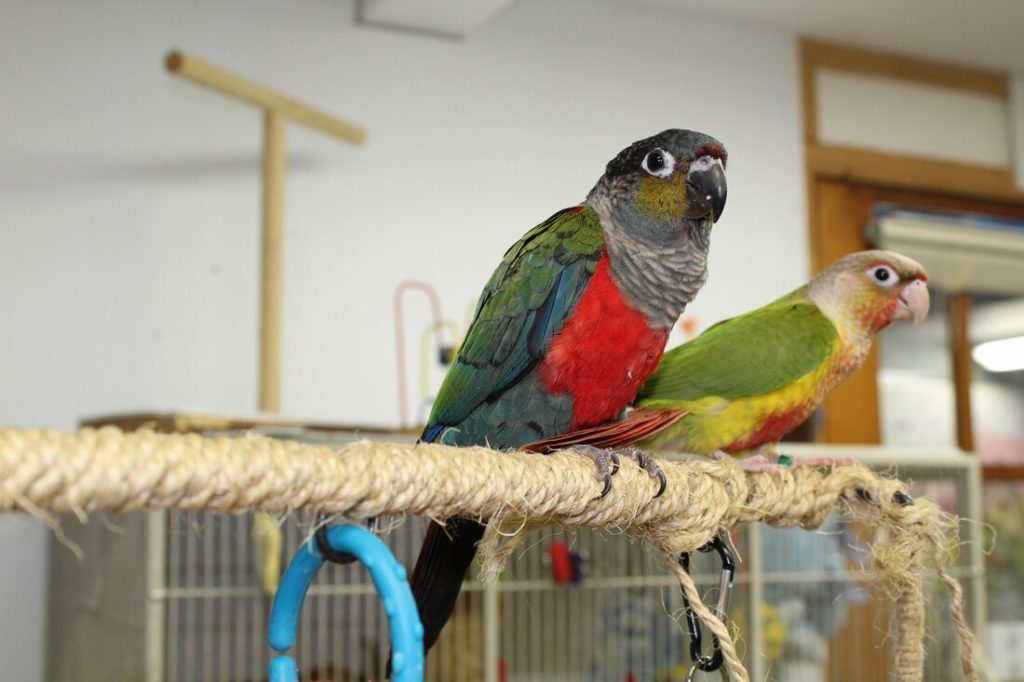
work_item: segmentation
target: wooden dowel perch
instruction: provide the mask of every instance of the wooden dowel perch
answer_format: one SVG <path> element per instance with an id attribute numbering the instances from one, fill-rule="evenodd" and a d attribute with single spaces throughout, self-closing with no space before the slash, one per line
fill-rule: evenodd
<path id="1" fill-rule="evenodd" d="M 720 531 L 753 522 L 817 528 L 834 509 L 874 530 L 871 552 L 877 574 L 896 602 L 895 668 L 899 681 L 922 680 L 924 659 L 923 576 L 932 569 L 951 593 L 950 610 L 960 638 L 962 669 L 967 680 L 978 680 L 972 659 L 974 640 L 964 618 L 961 585 L 944 569 L 950 546 L 957 542 L 957 520 L 924 498 L 906 505 L 904 484 L 856 465 L 826 471 L 803 466 L 785 470 L 781 475 L 745 472 L 730 461 L 659 462 L 669 482 L 664 496 L 652 499 L 657 483 L 636 466 L 625 462 L 604 499 L 593 499 L 601 488 L 589 459 L 572 453 L 541 455 L 425 444 L 407 445 L 362 441 L 338 449 L 256 437 L 235 438 L 141 432 L 125 433 L 108 426 L 69 434 L 46 430 L 0 429 L 0 510 L 30 512 L 46 518 L 53 513 L 163 509 L 286 512 L 301 509 L 358 519 L 383 515 L 418 514 L 442 519 L 454 516 L 482 517 L 512 534 L 490 533 L 480 547 L 486 575 L 494 576 L 528 529 L 543 525 L 596 527 L 638 535 L 660 554 L 689 597 L 698 616 L 719 637 L 731 679 L 748 680 L 727 627 L 700 601 L 693 581 L 675 562 L 680 552 L 697 550 Z"/>
<path id="2" fill-rule="evenodd" d="M 284 245 L 283 222 L 285 155 L 285 140 L 286 130 L 283 114 L 267 109 L 264 113 L 264 132 L 262 174 L 263 189 L 262 196 L 262 242 L 261 291 L 259 405 L 261 411 L 275 413 L 280 411 L 282 302 L 283 283 L 282 254 Z"/>
<path id="3" fill-rule="evenodd" d="M 280 410 L 281 362 L 281 308 L 283 282 L 282 265 L 284 243 L 283 223 L 284 184 L 286 168 L 285 121 L 294 121 L 336 138 L 358 145 L 365 143 L 366 133 L 363 128 L 285 96 L 279 92 L 180 51 L 171 51 L 165 58 L 166 69 L 171 73 L 263 109 L 264 125 L 262 168 L 262 251 L 261 284 L 259 410 L 274 413 Z"/>
<path id="4" fill-rule="evenodd" d="M 180 51 L 171 51 L 165 58 L 165 65 L 168 71 L 225 94 L 242 100 L 263 109 L 279 113 L 291 120 L 332 136 L 359 145 L 366 142 L 366 133 L 363 128 L 288 97 L 272 89 L 251 81 L 243 77 Z"/>

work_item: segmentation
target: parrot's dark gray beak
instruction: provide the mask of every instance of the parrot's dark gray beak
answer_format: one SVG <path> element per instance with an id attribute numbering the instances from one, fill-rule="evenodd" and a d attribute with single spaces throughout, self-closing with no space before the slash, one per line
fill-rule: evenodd
<path id="1" fill-rule="evenodd" d="M 723 212 L 727 196 L 727 186 L 724 169 L 719 159 L 710 157 L 703 157 L 692 165 L 687 178 L 687 193 L 688 209 L 685 217 L 692 219 L 698 219 L 710 216 L 716 223 Z"/>

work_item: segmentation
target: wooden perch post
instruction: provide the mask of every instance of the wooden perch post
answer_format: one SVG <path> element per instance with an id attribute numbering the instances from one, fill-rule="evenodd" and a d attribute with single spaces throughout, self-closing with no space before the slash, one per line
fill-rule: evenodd
<path id="1" fill-rule="evenodd" d="M 289 120 L 350 143 L 360 145 L 366 141 L 366 131 L 360 127 L 287 97 L 280 93 L 184 53 L 173 50 L 165 57 L 165 66 L 169 72 L 263 109 L 264 127 L 262 173 L 262 256 L 259 409 L 266 412 L 277 412 L 280 408 L 280 374 L 283 226 L 283 207 L 286 149 L 285 122 Z"/>

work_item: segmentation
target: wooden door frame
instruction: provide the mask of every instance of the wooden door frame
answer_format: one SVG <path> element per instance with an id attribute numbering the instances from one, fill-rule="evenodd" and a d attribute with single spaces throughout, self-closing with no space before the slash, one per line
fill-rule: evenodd
<path id="1" fill-rule="evenodd" d="M 809 247 L 811 272 L 818 272 L 840 255 L 869 246 L 863 236 L 866 206 L 877 201 L 893 201 L 914 206 L 978 212 L 1013 218 L 1024 218 L 1024 194 L 1016 188 L 1013 168 L 932 159 L 822 143 L 818 135 L 818 72 L 838 71 L 945 88 L 1008 100 L 1008 80 L 1005 74 L 803 39 L 799 42 L 808 206 Z M 880 443 L 880 421 L 878 415 L 877 354 L 874 350 L 863 371 L 827 398 L 819 441 Z M 970 346 L 964 333 L 965 317 L 955 317 L 953 361 L 957 408 L 958 441 L 962 449 L 972 451 L 970 391 Z M 856 413 L 860 415 L 855 431 L 834 416 Z M 962 302 L 950 311 L 955 314 L 965 309 Z M 847 216 L 844 220 L 825 219 L 837 215 Z"/>
<path id="2" fill-rule="evenodd" d="M 1013 167 L 975 164 L 876 151 L 862 148 L 821 143 L 818 134 L 818 99 L 817 76 L 819 71 L 835 71 L 890 79 L 994 97 L 1008 102 L 1008 77 L 1001 73 L 876 52 L 803 38 L 800 43 L 801 93 L 807 177 L 818 176 L 883 187 L 935 193 L 1017 205 L 1024 203 L 1024 194 L 1015 186 Z"/>

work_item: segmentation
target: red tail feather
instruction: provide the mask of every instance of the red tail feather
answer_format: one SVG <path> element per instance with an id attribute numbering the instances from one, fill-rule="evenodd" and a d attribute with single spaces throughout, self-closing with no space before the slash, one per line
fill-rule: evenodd
<path id="1" fill-rule="evenodd" d="M 581 429 L 564 434 L 531 442 L 521 448 L 525 451 L 546 454 L 558 449 L 563 449 L 578 445 L 588 445 L 601 448 L 618 448 L 632 445 L 653 435 L 672 425 L 685 415 L 686 411 L 666 408 L 651 410 L 641 408 L 631 411 L 624 420 L 606 423 Z"/>

